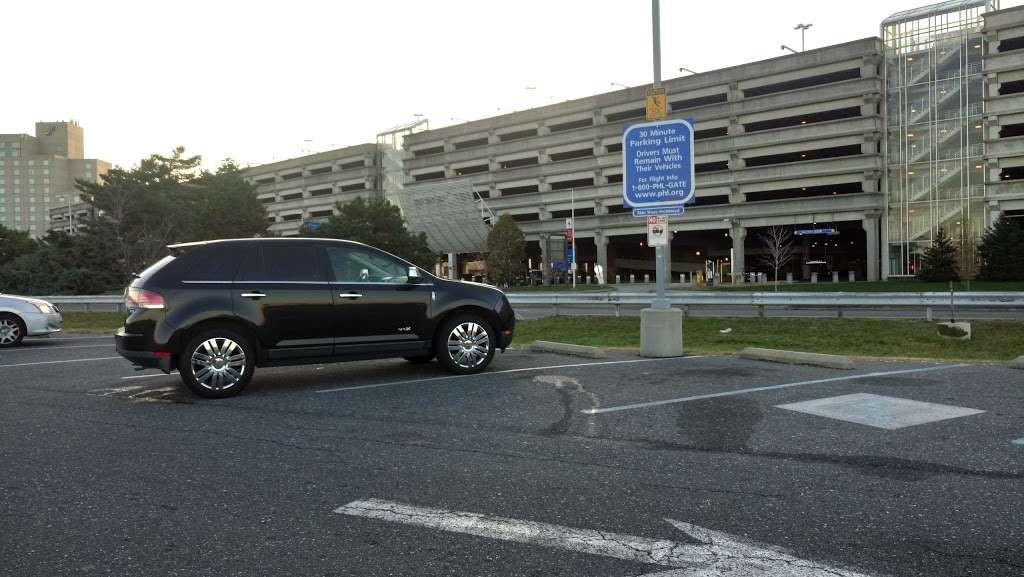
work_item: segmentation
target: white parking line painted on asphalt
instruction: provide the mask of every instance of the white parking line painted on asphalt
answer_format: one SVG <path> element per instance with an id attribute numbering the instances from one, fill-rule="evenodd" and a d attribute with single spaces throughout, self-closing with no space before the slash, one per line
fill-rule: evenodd
<path id="1" fill-rule="evenodd" d="M 138 379 L 158 377 L 178 375 L 178 371 L 172 371 L 169 375 L 161 372 L 154 374 L 144 374 L 142 375 L 124 376 L 120 378 L 124 380 L 133 379 Z"/>
<path id="2" fill-rule="evenodd" d="M 333 388 L 314 391 L 314 393 L 326 393 L 352 391 L 395 386 L 408 384 L 460 379 L 521 372 L 582 367 L 636 363 L 704 358 L 704 355 L 694 355 L 681 357 L 634 359 L 588 363 L 583 363 L 511 369 L 467 375 L 453 375 L 374 384 L 358 386 Z"/>
<path id="3" fill-rule="evenodd" d="M 109 348 L 113 349 L 115 347 L 113 343 L 104 343 L 106 344 L 82 345 L 71 345 L 45 346 L 31 345 L 20 348 L 4 350 L 4 354 L 15 352 L 33 352 L 48 351 L 62 349 L 100 348 Z"/>
<path id="4" fill-rule="evenodd" d="M 619 406 L 581 410 L 585 414 L 595 414 L 647 408 L 666 405 L 722 397 L 740 395 L 757 392 L 817 384 L 861 379 L 875 377 L 914 373 L 942 370 L 971 366 L 967 364 L 956 364 L 912 369 L 869 373 L 865 374 L 820 379 L 751 388 L 679 398 L 639 403 Z"/>
<path id="5" fill-rule="evenodd" d="M 698 542 L 688 543 L 602 531 L 591 530 L 471 513 L 413 506 L 377 499 L 366 499 L 352 502 L 336 509 L 335 513 L 422 527 L 475 536 L 615 558 L 642 564 L 684 568 L 680 572 L 647 574 L 654 575 L 751 577 L 769 575 L 776 577 L 865 577 L 864 574 L 795 557 L 773 547 L 673 519 L 664 520 Z"/>
<path id="6" fill-rule="evenodd" d="M 40 365 L 57 364 L 66 363 L 85 362 L 118 359 L 124 359 L 120 356 L 113 356 L 109 357 L 104 357 L 80 359 L 61 360 L 24 363 L 10 364 L 0 365 L 0 368 L 17 367 Z"/>

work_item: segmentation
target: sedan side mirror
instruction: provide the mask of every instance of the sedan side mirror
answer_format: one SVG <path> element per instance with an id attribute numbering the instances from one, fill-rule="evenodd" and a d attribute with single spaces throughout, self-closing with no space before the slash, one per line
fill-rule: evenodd
<path id="1" fill-rule="evenodd" d="M 408 282 L 414 284 L 419 282 L 421 277 L 418 268 L 414 266 L 410 266 L 408 269 L 408 275 L 407 273 Z"/>

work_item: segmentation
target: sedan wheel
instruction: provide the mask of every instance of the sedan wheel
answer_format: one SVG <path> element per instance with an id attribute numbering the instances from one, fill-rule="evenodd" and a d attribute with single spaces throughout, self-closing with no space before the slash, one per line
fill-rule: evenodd
<path id="1" fill-rule="evenodd" d="M 23 339 L 25 335 L 25 331 L 19 319 L 9 315 L 0 317 L 0 347 L 12 347 L 18 345 Z"/>

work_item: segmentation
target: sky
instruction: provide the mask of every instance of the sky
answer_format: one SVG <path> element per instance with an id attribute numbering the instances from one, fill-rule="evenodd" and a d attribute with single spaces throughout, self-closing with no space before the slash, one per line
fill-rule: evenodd
<path id="1" fill-rule="evenodd" d="M 612 82 L 630 86 L 652 82 L 650 0 L 330 0 L 246 1 L 42 0 L 5 3 L 0 30 L 6 49 L 1 61 L 8 86 L 0 86 L 0 133 L 33 133 L 35 121 L 77 120 L 85 129 L 86 155 L 130 168 L 144 157 L 183 145 L 211 168 L 230 156 L 244 167 L 375 140 L 375 134 L 423 115 L 434 128 L 613 90 Z M 927 3 L 920 0 L 827 0 L 721 1 L 661 0 L 662 77 L 681 76 L 680 66 L 700 72 L 784 55 L 780 45 L 802 48 L 797 23 L 812 23 L 806 34 L 807 50 L 877 35 L 880 21 L 892 13 Z M 1021 3 L 1003 0 L 1003 9 Z"/>

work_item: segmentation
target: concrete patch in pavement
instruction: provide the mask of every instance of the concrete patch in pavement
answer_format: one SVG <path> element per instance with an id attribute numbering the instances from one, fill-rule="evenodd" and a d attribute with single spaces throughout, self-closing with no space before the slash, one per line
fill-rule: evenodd
<path id="1" fill-rule="evenodd" d="M 545 352 L 598 359 L 607 357 L 606 351 L 598 347 L 547 341 L 537 340 L 532 343 L 530 349 L 535 352 Z"/>
<path id="2" fill-rule="evenodd" d="M 849 370 L 854 368 L 852 360 L 846 356 L 771 349 L 748 347 L 739 352 L 738 356 L 745 359 L 794 364 L 817 366 L 829 368 Z"/>

